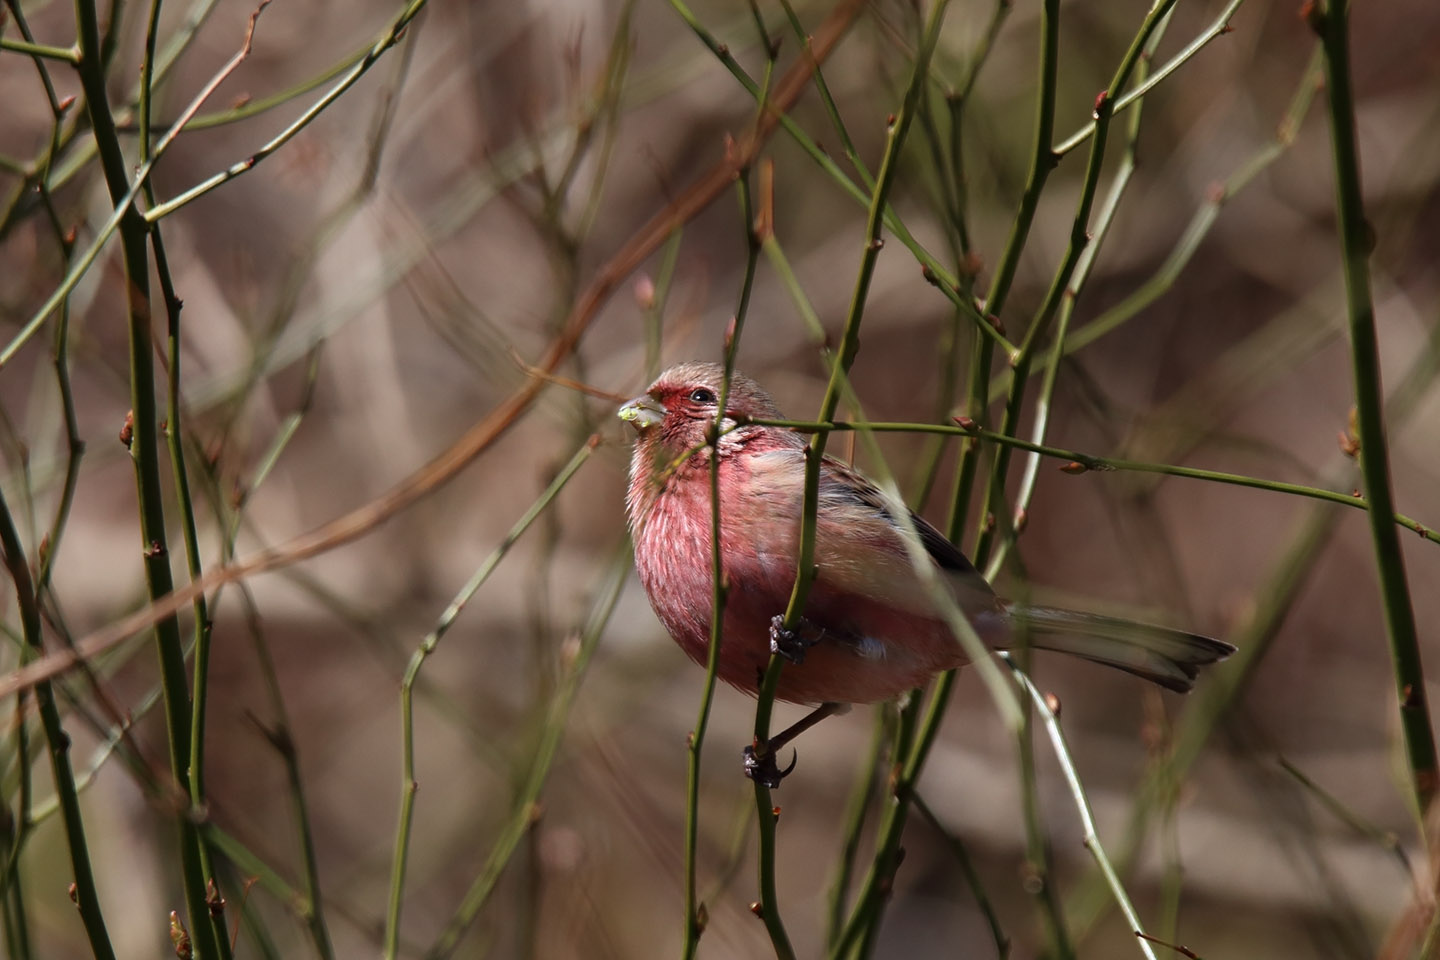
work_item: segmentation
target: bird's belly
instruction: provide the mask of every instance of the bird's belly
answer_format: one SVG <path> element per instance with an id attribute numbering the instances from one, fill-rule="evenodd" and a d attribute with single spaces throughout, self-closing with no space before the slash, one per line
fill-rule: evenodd
<path id="1" fill-rule="evenodd" d="M 780 700 L 799 703 L 841 702 L 868 703 L 890 698 L 922 685 L 937 672 L 961 665 L 965 659 L 948 628 L 938 620 L 897 612 L 861 598 L 835 595 L 827 589 L 821 576 L 807 604 L 805 618 L 829 635 L 807 651 L 802 663 L 784 666 L 777 695 Z M 714 595 L 709 525 L 694 523 L 678 513 L 657 513 L 637 540 L 637 571 L 656 615 L 686 655 L 702 666 L 708 664 Z M 725 553 L 724 567 L 729 588 L 723 613 L 722 637 L 717 664 L 717 678 L 752 695 L 757 693 L 770 659 L 771 618 L 786 612 L 793 583 L 793 572 L 747 569 L 754 558 Z"/>

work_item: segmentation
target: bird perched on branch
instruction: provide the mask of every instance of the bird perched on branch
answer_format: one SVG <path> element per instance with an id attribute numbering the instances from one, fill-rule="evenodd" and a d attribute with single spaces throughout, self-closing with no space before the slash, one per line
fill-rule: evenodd
<path id="1" fill-rule="evenodd" d="M 822 706 L 795 727 L 803 729 L 846 704 L 877 702 L 921 686 L 935 674 L 965 665 L 967 658 L 906 548 L 906 525 L 911 525 L 936 571 L 982 641 L 1002 651 L 1022 629 L 1036 648 L 1060 651 L 1128 671 L 1174 691 L 1189 691 L 1200 667 L 1228 656 L 1235 647 L 1213 638 L 1111 617 L 1001 600 L 960 550 L 921 517 L 897 507 L 871 482 L 847 464 L 826 456 L 820 468 L 814 559 L 817 570 L 799 625 L 787 631 L 782 623 L 796 575 L 805 482 L 806 438 L 793 430 L 751 422 L 783 419 L 773 400 L 755 381 L 735 372 L 713 449 L 709 441 L 725 377 L 721 365 L 694 361 L 672 367 L 618 413 L 637 430 L 626 502 L 639 576 L 657 616 L 687 655 L 702 665 L 707 662 L 714 600 L 710 458 L 718 453 L 721 565 L 727 589 L 718 661 L 718 678 L 755 696 L 773 651 L 791 660 L 780 676 L 778 699 Z M 778 785 L 773 760 L 757 766 L 749 750 L 746 770 Z M 767 759 L 800 729 L 792 728 L 770 740 Z"/>

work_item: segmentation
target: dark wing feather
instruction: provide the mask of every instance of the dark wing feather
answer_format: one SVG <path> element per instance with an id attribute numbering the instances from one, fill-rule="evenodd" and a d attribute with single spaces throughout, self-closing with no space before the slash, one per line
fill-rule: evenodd
<path id="1" fill-rule="evenodd" d="M 841 495 L 882 515 L 892 527 L 899 528 L 899 524 L 890 509 L 886 498 L 873 483 L 849 465 L 826 457 L 826 468 L 838 482 L 827 486 L 827 493 L 833 496 Z M 959 548 L 934 526 L 913 511 L 908 512 L 923 547 L 940 568 L 967 580 L 972 577 L 983 580 L 979 572 Z"/>
<path id="2" fill-rule="evenodd" d="M 930 555 L 942 569 L 964 575 L 980 575 L 978 571 L 959 548 L 935 527 L 912 511 L 911 516 L 922 544 Z"/>

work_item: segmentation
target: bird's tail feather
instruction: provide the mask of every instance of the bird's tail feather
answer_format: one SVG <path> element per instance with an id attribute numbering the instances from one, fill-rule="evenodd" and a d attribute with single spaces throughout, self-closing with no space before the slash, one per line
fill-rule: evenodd
<path id="1" fill-rule="evenodd" d="M 1019 630 L 1028 631 L 1033 647 L 1066 653 L 1126 671 L 1175 691 L 1187 692 L 1193 687 L 1199 668 L 1229 656 L 1237 648 L 1226 642 L 1205 636 L 1105 615 L 1016 603 L 1006 611 Z"/>

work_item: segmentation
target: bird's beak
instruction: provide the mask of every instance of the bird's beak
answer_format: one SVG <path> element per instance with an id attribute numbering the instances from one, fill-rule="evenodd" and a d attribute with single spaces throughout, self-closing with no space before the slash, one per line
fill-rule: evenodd
<path id="1" fill-rule="evenodd" d="M 637 432 L 659 424 L 664 420 L 667 410 L 662 404 L 647 394 L 632 399 L 619 408 L 617 414 L 620 419 L 630 422 Z"/>

